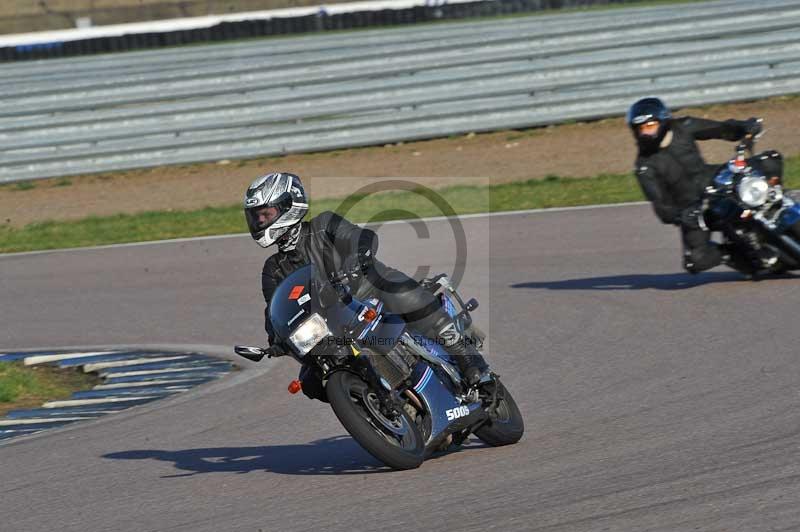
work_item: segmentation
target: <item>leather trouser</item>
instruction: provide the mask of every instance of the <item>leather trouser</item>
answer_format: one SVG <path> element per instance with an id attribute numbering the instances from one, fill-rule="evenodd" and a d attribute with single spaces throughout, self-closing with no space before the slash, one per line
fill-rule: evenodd
<path id="1" fill-rule="evenodd" d="M 355 292 L 355 297 L 359 299 L 377 298 L 381 300 L 389 312 L 401 316 L 410 327 L 424 334 L 436 337 L 440 329 L 452 321 L 449 315 L 443 310 L 437 297 L 429 291 L 423 288 L 417 281 L 400 271 L 375 261 L 374 266 L 361 280 Z"/>
<path id="2" fill-rule="evenodd" d="M 373 297 L 379 298 L 390 312 L 401 316 L 410 327 L 433 339 L 450 353 L 463 373 L 474 367 L 483 372 L 488 367 L 483 357 L 474 345 L 459 332 L 453 319 L 442 307 L 437 297 L 413 279 L 401 272 L 376 261 L 373 267 L 356 291 L 356 297 L 361 299 Z"/>
<path id="3" fill-rule="evenodd" d="M 700 228 L 695 228 L 681 227 L 684 250 L 684 268 L 691 273 L 697 273 L 712 268 L 721 264 L 722 260 L 722 254 L 719 247 L 716 243 L 710 241 L 711 237 L 711 233 Z"/>

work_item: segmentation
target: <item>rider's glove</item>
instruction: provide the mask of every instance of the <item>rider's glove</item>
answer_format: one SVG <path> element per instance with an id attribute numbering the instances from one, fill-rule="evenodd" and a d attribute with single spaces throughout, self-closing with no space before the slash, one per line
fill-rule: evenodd
<path id="1" fill-rule="evenodd" d="M 361 253 L 348 256 L 344 261 L 343 270 L 349 273 L 359 273 L 363 274 L 368 272 L 374 265 L 374 260 L 371 251 L 368 250 L 366 253 Z"/>
<path id="2" fill-rule="evenodd" d="M 755 117 L 750 117 L 745 123 L 746 134 L 752 137 L 754 137 L 761 133 L 763 130 L 762 124 L 763 120 Z"/>

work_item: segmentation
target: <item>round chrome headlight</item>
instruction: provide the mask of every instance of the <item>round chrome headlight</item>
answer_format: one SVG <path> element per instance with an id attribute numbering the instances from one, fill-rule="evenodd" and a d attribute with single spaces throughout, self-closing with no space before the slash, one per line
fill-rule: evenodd
<path id="1" fill-rule="evenodd" d="M 737 185 L 737 192 L 742 202 L 751 207 L 758 207 L 762 205 L 766 202 L 768 196 L 769 186 L 765 179 L 758 177 L 746 177 Z"/>

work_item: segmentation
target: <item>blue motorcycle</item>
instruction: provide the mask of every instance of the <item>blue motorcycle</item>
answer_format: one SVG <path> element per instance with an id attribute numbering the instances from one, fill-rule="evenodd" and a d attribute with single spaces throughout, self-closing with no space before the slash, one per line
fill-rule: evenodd
<path id="1" fill-rule="evenodd" d="M 520 439 L 524 430 L 522 417 L 514 399 L 495 374 L 490 374 L 474 387 L 467 387 L 450 355 L 437 343 L 410 329 L 400 317 L 384 311 L 383 303 L 376 299 L 362 301 L 352 297 L 348 284 L 361 272 L 342 272 L 327 280 L 321 279 L 313 265 L 307 265 L 290 274 L 276 289 L 269 306 L 276 342 L 268 348 L 237 346 L 234 352 L 251 360 L 288 355 L 302 364 L 305 372 L 312 372 L 324 388 L 322 400 L 328 402 L 342 425 L 365 450 L 389 467 L 396 469 L 415 469 L 432 453 L 463 442 L 471 433 L 491 446 L 514 444 Z M 421 285 L 436 295 L 444 309 L 452 316 L 463 335 L 481 346 L 485 336 L 472 322 L 470 312 L 479 306 L 474 298 L 465 304 L 445 274 L 423 281 Z M 302 382 L 293 380 L 289 391 L 299 391 Z"/>
<path id="2" fill-rule="evenodd" d="M 726 164 L 721 167 L 705 191 L 703 199 L 703 218 L 708 230 L 722 232 L 722 247 L 728 251 L 729 257 L 728 265 L 749 276 L 765 273 L 781 273 L 800 268 L 800 203 L 792 193 L 785 190 L 781 176 L 765 176 L 760 167 L 751 165 L 756 138 L 747 138 L 737 146 L 735 156 Z M 762 261 L 764 257 L 770 257 L 772 264 L 765 271 Z"/>

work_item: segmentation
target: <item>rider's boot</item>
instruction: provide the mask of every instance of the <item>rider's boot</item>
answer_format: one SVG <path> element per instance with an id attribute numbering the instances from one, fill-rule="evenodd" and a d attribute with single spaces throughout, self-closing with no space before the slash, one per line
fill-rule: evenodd
<path id="1" fill-rule="evenodd" d="M 457 329 L 454 322 L 451 319 L 437 330 L 437 339 L 454 358 L 464 379 L 468 386 L 473 386 L 479 382 L 488 371 L 489 367 L 481 353 L 477 349 L 473 342 L 462 335 Z"/>

